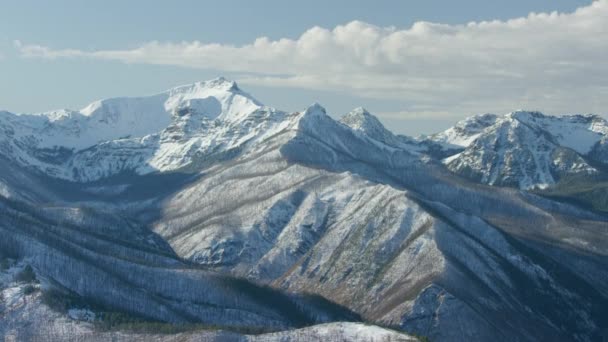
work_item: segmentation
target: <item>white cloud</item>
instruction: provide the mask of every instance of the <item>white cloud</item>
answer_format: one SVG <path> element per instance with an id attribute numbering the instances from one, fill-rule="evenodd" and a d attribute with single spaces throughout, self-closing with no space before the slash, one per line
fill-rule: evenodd
<path id="1" fill-rule="evenodd" d="M 243 83 L 260 85 L 295 87 L 346 91 L 364 97 L 397 99 L 411 105 L 403 111 L 410 113 L 417 108 L 429 113 L 462 113 L 510 110 L 516 108 L 541 109 L 550 112 L 606 112 L 608 105 L 608 21 L 608 0 L 599 0 L 572 13 L 531 13 L 526 17 L 503 21 L 472 22 L 464 25 L 449 25 L 417 21 L 410 29 L 384 28 L 357 21 L 331 29 L 313 27 L 296 39 L 270 40 L 264 36 L 247 45 L 209 44 L 197 41 L 173 43 L 149 42 L 132 49 L 86 51 L 75 49 L 54 49 L 44 46 L 15 43 L 22 56 L 34 58 L 89 58 L 148 64 L 168 65 L 217 70 L 246 75 L 239 80 Z"/>

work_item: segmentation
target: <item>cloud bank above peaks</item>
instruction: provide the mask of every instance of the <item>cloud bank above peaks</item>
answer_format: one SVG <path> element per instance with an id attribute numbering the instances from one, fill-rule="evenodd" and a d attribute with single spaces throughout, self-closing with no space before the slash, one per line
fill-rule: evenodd
<path id="1" fill-rule="evenodd" d="M 525 17 L 504 21 L 487 21 L 456 25 L 425 22 L 417 22 L 407 29 L 375 26 L 361 21 L 355 21 L 329 29 L 313 26 L 296 39 L 283 38 L 275 41 L 263 36 L 248 44 L 238 46 L 220 43 L 186 42 L 148 42 L 131 49 L 104 50 L 56 49 L 49 47 L 15 42 L 22 57 L 51 59 L 70 58 L 85 58 L 214 70 L 238 75 L 241 83 L 278 87 L 289 87 L 344 91 L 358 96 L 403 101 L 406 111 L 467 113 L 494 111 L 507 111 L 517 108 L 538 109 L 554 113 L 587 111 L 605 113 L 608 107 L 608 63 L 608 0 L 599 0 L 570 13 L 532 13 Z"/>

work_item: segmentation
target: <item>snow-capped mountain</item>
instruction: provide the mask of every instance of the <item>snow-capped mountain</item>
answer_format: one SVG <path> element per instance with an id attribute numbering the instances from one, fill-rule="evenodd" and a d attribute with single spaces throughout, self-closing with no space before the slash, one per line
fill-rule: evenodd
<path id="1" fill-rule="evenodd" d="M 467 119 L 445 131 L 429 138 L 433 141 L 441 144 L 447 148 L 455 148 L 457 153 L 446 158 L 444 162 L 450 170 L 485 184 L 518 187 L 524 189 L 536 187 L 544 188 L 553 185 L 563 176 L 586 174 L 594 174 L 599 171 L 592 165 L 597 164 L 607 164 L 608 160 L 604 158 L 608 133 L 608 123 L 597 115 L 575 115 L 559 117 L 547 116 L 537 112 L 517 111 L 501 117 L 488 114 Z"/>
<path id="2" fill-rule="evenodd" d="M 384 127 L 382 123 L 374 116 L 362 107 L 359 107 L 341 117 L 339 121 L 354 130 L 376 141 L 392 147 L 414 151 L 420 151 L 424 149 L 418 142 L 411 138 L 401 135 L 396 135 Z"/>
<path id="3" fill-rule="evenodd" d="M 97 101 L 78 111 L 62 110 L 33 115 L 16 115 L 6 112 L 0 113 L 0 126 L 5 133 L 0 143 L 6 156 L 21 164 L 62 179 L 78 181 L 90 181 L 114 175 L 121 172 L 132 171 L 141 174 L 177 170 L 196 162 L 196 155 L 210 152 L 219 153 L 241 145 L 252 137 L 262 137 L 261 131 L 270 131 L 276 116 L 281 118 L 284 114 L 263 106 L 256 100 L 239 89 L 235 83 L 222 78 L 175 88 L 154 96 L 135 98 L 119 98 Z"/>
<path id="4" fill-rule="evenodd" d="M 0 112 L 0 128 L 3 132 L 0 142 L 0 149 L 4 156 L 24 166 L 58 178 L 74 181 L 93 181 L 127 172 L 144 174 L 195 169 L 211 157 L 220 159 L 248 145 L 254 145 L 296 124 L 300 117 L 265 106 L 237 87 L 235 82 L 219 79 L 178 87 L 154 96 L 134 98 L 118 98 L 96 101 L 79 111 L 61 110 L 32 115 L 17 115 L 6 112 Z M 357 108 L 340 119 L 341 123 L 377 142 L 389 147 L 414 153 L 425 153 L 437 158 L 442 158 L 450 170 L 485 184 L 513 186 L 522 188 L 545 187 L 554 184 L 564 175 L 597 172 L 586 160 L 606 163 L 608 123 L 598 116 L 576 116 L 554 117 L 532 112 L 514 112 L 502 117 L 490 113 L 465 119 L 446 131 L 427 137 L 415 139 L 393 134 L 365 109 Z"/>
<path id="5" fill-rule="evenodd" d="M 606 152 L 606 122 L 595 116 L 550 117 L 521 111 L 503 117 L 487 115 L 470 118 L 441 134 L 415 139 L 392 134 L 371 114 L 360 107 L 336 121 L 317 103 L 300 112 L 289 113 L 267 107 L 224 78 L 176 88 L 152 97 L 102 100 L 78 112 L 59 111 L 37 115 L 0 114 L 0 230 L 0 250 L 20 265 L 30 263 L 44 286 L 80 300 L 67 302 L 63 318 L 74 312 L 90 312 L 99 318 L 109 309 L 158 321 L 192 322 L 243 329 L 264 327 L 278 330 L 342 320 L 364 321 L 429 337 L 432 341 L 597 340 L 606 323 L 608 300 L 607 216 L 515 189 L 482 185 L 477 182 L 526 187 L 554 182 L 561 173 L 601 172 L 590 160 L 601 162 Z M 344 325 L 360 331 L 359 326 L 338 324 L 307 328 L 313 334 L 339 333 L 353 339 L 366 339 L 373 327 L 353 336 L 342 332 Z M 8 313 L 12 325 L 0 324 L 0 332 L 18 328 L 19 312 L 0 303 L 0 314 Z M 34 302 L 30 317 L 43 317 L 48 310 L 43 302 Z M 469 170 L 475 182 L 454 175 Z M 274 335 L 287 338 L 298 330 Z"/>

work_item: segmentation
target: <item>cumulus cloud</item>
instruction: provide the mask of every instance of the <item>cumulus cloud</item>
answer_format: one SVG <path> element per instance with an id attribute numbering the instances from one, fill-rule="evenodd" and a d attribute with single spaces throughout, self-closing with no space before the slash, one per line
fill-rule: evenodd
<path id="1" fill-rule="evenodd" d="M 15 43 L 22 56 L 33 58 L 89 58 L 120 61 L 126 63 L 139 63 L 219 70 L 242 75 L 239 79 L 242 83 L 281 87 L 295 87 L 346 91 L 360 96 L 403 101 L 405 114 L 422 107 L 421 112 L 446 113 L 462 113 L 510 110 L 516 107 L 545 110 L 553 113 L 588 111 L 605 112 L 608 107 L 608 32 L 608 0 L 598 0 L 571 13 L 532 13 L 525 17 L 504 21 L 485 21 L 454 25 L 418 21 L 409 28 L 379 27 L 358 20 L 330 29 L 314 26 L 295 39 L 272 40 L 264 36 L 246 45 L 192 42 L 149 42 L 131 49 L 85 51 L 77 49 L 55 49 L 44 46 Z"/>

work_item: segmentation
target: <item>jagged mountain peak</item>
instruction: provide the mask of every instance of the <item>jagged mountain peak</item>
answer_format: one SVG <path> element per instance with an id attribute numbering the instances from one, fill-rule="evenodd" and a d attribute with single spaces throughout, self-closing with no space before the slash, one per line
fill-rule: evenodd
<path id="1" fill-rule="evenodd" d="M 305 109 L 304 114 L 307 115 L 321 114 L 326 115 L 327 113 L 326 109 L 320 104 L 316 102 L 315 102 L 309 106 Z"/>
<path id="2" fill-rule="evenodd" d="M 326 126 L 328 121 L 333 121 L 333 119 L 327 114 L 327 110 L 320 104 L 315 102 L 310 105 L 303 110 L 305 111 L 294 113 L 296 117 L 282 117 L 286 124 L 290 121 L 298 127 L 308 126 L 312 127 L 316 127 L 318 129 L 322 129 L 321 125 L 322 126 Z"/>
<path id="3" fill-rule="evenodd" d="M 368 131 L 380 129 L 385 129 L 379 120 L 373 115 L 369 111 L 362 107 L 357 107 L 350 112 L 344 115 L 340 118 L 340 122 L 341 122 L 354 129 L 367 132 Z"/>
<path id="4" fill-rule="evenodd" d="M 375 140 L 394 147 L 404 145 L 406 139 L 401 140 L 400 138 L 396 136 L 383 125 L 378 118 L 362 107 L 358 107 L 340 118 L 340 122 L 354 130 L 363 134 Z"/>

